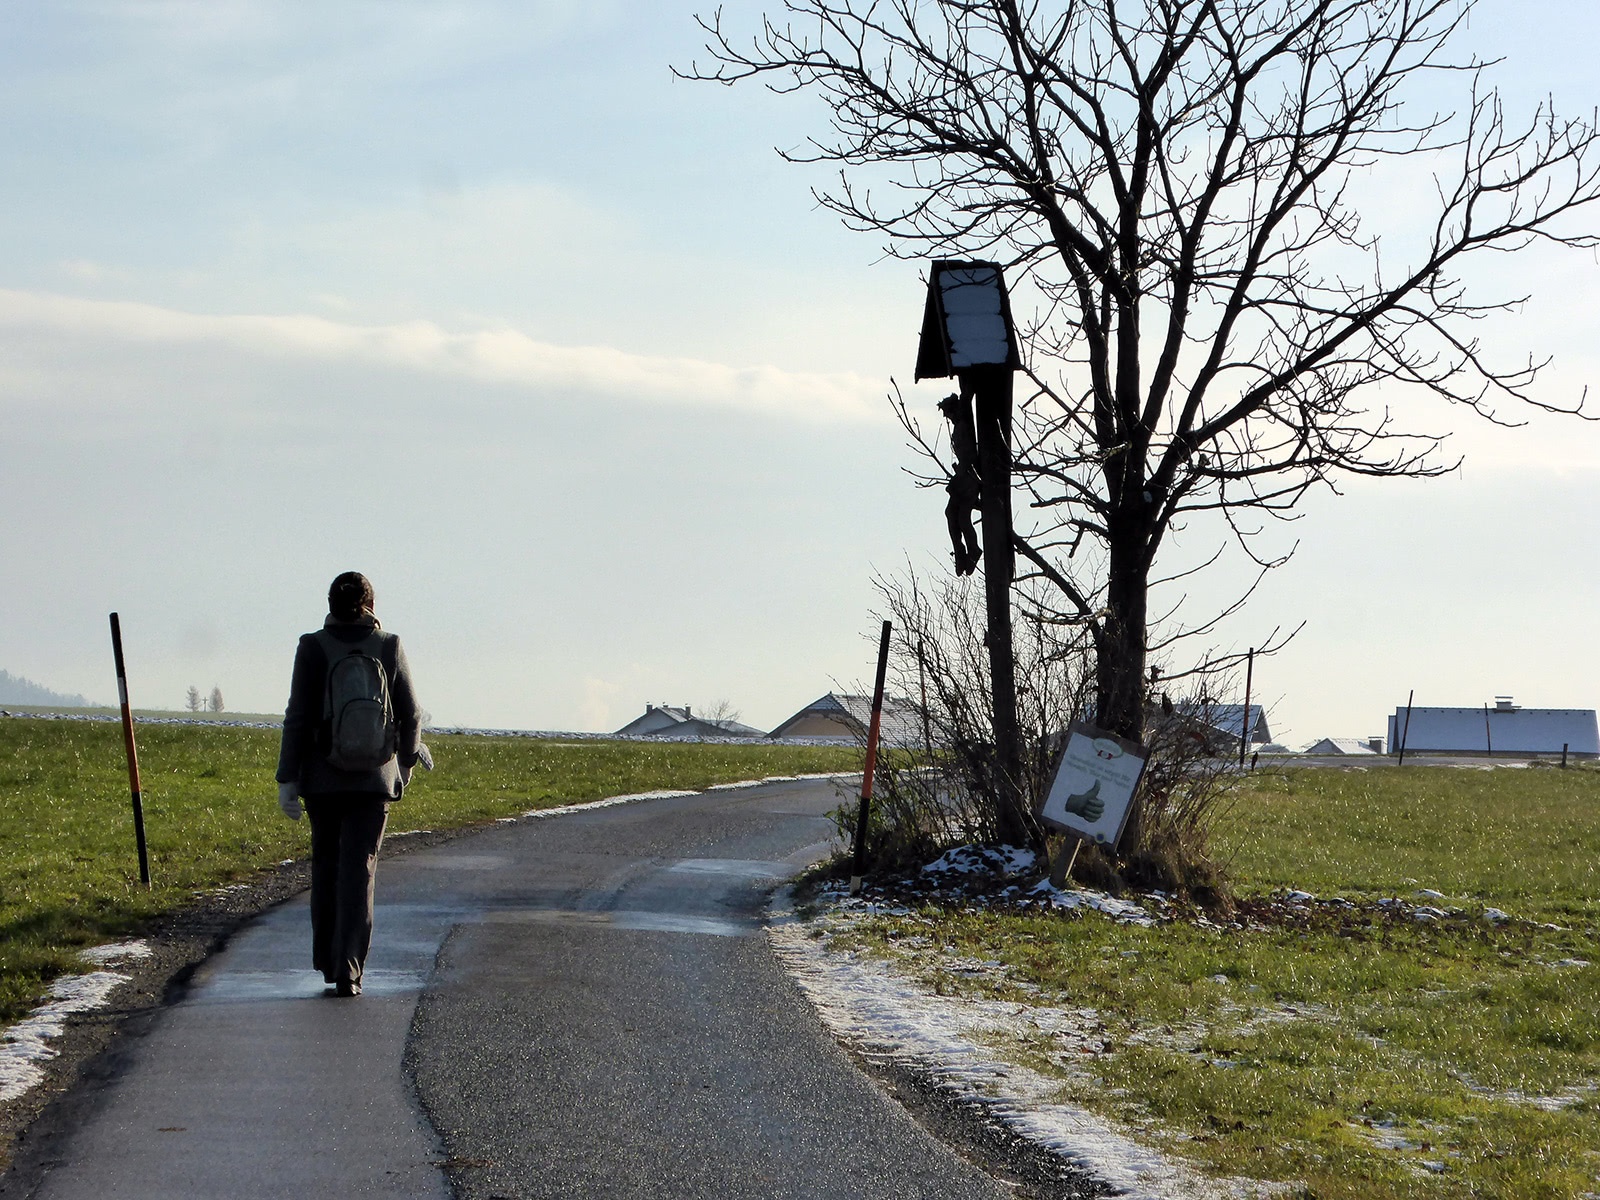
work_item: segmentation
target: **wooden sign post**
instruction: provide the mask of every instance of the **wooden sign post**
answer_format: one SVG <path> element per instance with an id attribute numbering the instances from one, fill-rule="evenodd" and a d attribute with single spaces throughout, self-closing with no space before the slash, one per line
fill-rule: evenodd
<path id="1" fill-rule="evenodd" d="M 969 513 L 976 506 L 982 518 L 982 546 L 995 758 L 994 775 L 1002 809 L 1002 837 L 1021 833 L 1020 786 L 1022 743 L 1018 718 L 1010 597 L 1014 574 L 1014 534 L 1011 497 L 1012 471 L 1013 378 L 1021 364 L 1002 267 L 994 262 L 941 260 L 932 263 L 915 373 L 915 379 L 958 377 L 961 391 L 939 405 L 951 423 L 952 470 L 947 514 L 958 575 L 970 573 L 978 563 Z"/>

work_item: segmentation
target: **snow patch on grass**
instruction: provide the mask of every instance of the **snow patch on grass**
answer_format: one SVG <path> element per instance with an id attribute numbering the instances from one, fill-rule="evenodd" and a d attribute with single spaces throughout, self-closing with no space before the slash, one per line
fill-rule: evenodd
<path id="1" fill-rule="evenodd" d="M 884 961 L 856 952 L 830 952 L 822 935 L 830 921 L 804 923 L 785 911 L 775 911 L 767 933 L 776 953 L 836 1037 L 857 1047 L 868 1058 L 901 1060 L 931 1074 L 969 1100 L 985 1105 L 1000 1121 L 1031 1141 L 1091 1172 L 1129 1200 L 1222 1200 L 1283 1194 L 1289 1186 L 1244 1179 L 1209 1179 L 1188 1165 L 1140 1143 L 1105 1118 L 1058 1100 L 1060 1082 L 1005 1059 L 992 1048 L 995 1043 L 1037 1038 L 1041 1032 L 1072 1043 L 1099 1018 L 1092 1010 L 1073 1011 L 976 998 L 934 995 Z M 841 905 L 840 915 L 865 913 L 867 905 Z"/>
<path id="2" fill-rule="evenodd" d="M 967 845 L 954 848 L 921 869 L 924 875 L 950 873 L 969 875 L 973 874 L 1014 875 L 1031 870 L 1038 860 L 1032 850 L 1007 845 L 996 847 Z"/>

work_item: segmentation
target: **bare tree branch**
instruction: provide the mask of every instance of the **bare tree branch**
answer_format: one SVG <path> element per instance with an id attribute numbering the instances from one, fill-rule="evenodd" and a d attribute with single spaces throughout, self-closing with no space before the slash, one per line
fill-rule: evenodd
<path id="1" fill-rule="evenodd" d="M 702 21 L 709 59 L 684 77 L 808 92 L 827 102 L 832 127 L 784 156 L 838 168 L 838 183 L 816 195 L 850 226 L 880 235 L 890 256 L 992 258 L 1009 268 L 1016 310 L 1030 390 L 1014 422 L 1014 471 L 1034 526 L 1018 531 L 1017 552 L 1063 599 L 1054 619 L 1090 627 L 1100 659 L 1096 706 L 1107 726 L 1137 737 L 1156 557 L 1182 522 L 1221 517 L 1220 528 L 1264 571 L 1288 557 L 1264 548 L 1252 514 L 1290 520 L 1307 491 L 1351 476 L 1426 477 L 1454 470 L 1436 427 L 1404 425 L 1410 397 L 1430 398 L 1506 425 L 1527 409 L 1595 416 L 1535 392 L 1542 361 L 1501 361 L 1483 347 L 1476 330 L 1522 298 L 1471 295 L 1463 282 L 1469 262 L 1543 243 L 1584 249 L 1600 244 L 1586 220 L 1600 191 L 1600 142 L 1595 119 L 1563 119 L 1546 103 L 1522 118 L 1507 114 L 1483 62 L 1452 60 L 1448 47 L 1471 13 L 1473 0 L 784 0 L 753 37 L 737 38 L 718 11 Z M 1431 206 L 1423 221 L 1386 227 L 1357 196 L 1388 172 Z M 949 478 L 938 449 L 897 393 L 893 406 L 928 469 L 914 477 L 926 487 Z M 1457 111 L 1415 111 L 1406 98 L 1426 87 L 1457 86 Z"/>

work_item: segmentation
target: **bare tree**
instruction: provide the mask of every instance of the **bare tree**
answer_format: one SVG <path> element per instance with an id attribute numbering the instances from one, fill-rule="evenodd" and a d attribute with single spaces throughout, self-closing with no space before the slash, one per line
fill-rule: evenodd
<path id="1" fill-rule="evenodd" d="M 714 723 L 739 721 L 741 713 L 728 699 L 718 699 L 703 708 L 702 719 Z"/>
<path id="2" fill-rule="evenodd" d="M 195 685 L 190 685 L 187 692 L 186 699 L 186 707 L 189 712 L 198 712 L 202 710 L 203 702 L 199 689 Z"/>
<path id="3" fill-rule="evenodd" d="M 219 686 L 214 686 L 211 692 L 209 700 L 209 710 L 215 713 L 220 713 L 224 711 L 224 702 L 222 693 Z"/>
<path id="4" fill-rule="evenodd" d="M 1539 361 L 1498 362 L 1478 342 L 1473 325 L 1522 299 L 1470 295 L 1462 280 L 1470 262 L 1539 242 L 1591 248 L 1597 240 L 1575 221 L 1598 194 L 1595 121 L 1562 119 L 1546 104 L 1519 120 L 1507 116 L 1481 62 L 1452 60 L 1447 48 L 1472 11 L 1472 0 L 787 0 L 751 39 L 735 37 L 718 14 L 702 20 L 714 62 L 685 76 L 819 94 L 832 107 L 831 129 L 785 157 L 839 168 L 838 184 L 817 197 L 851 226 L 886 236 L 888 253 L 903 257 L 987 257 L 1003 263 L 1035 307 L 1021 334 L 1029 382 L 1012 439 L 1016 477 L 1034 516 L 1014 543 L 1025 573 L 1050 584 L 1047 617 L 1086 630 L 1096 651 L 1096 719 L 1126 737 L 1142 734 L 1146 655 L 1162 646 L 1150 629 L 1186 630 L 1150 610 L 1157 560 L 1175 530 L 1213 518 L 1264 570 L 1284 560 L 1258 539 L 1264 516 L 1290 517 L 1309 488 L 1348 476 L 1430 476 L 1450 471 L 1436 419 L 1406 430 L 1391 413 L 1399 398 L 1426 395 L 1505 424 L 1520 405 L 1587 415 L 1533 394 Z M 943 484 L 950 474 L 916 417 L 899 401 L 901 420 L 931 461 L 924 481 Z M 1428 88 L 1454 88 L 1456 111 L 1415 111 L 1404 99 Z M 1357 195 L 1384 180 L 1407 204 L 1363 207 Z"/>

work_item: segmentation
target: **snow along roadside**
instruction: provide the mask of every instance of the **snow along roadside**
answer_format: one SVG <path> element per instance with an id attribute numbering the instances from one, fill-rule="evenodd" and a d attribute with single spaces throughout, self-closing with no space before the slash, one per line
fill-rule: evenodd
<path id="1" fill-rule="evenodd" d="M 768 937 L 779 959 L 804 992 L 834 1036 L 870 1058 L 891 1059 L 930 1074 L 968 1100 L 982 1104 L 1016 1133 L 1094 1174 L 1127 1200 L 1226 1200 L 1282 1194 L 1289 1186 L 1245 1179 L 1215 1179 L 1132 1139 L 1104 1117 L 1052 1099 L 1061 1085 L 1022 1065 L 1007 1062 L 987 1043 L 992 1035 L 1032 1028 L 1061 1014 L 1054 1010 L 1029 1010 L 1012 1003 L 931 994 L 883 960 L 856 953 L 830 951 L 825 945 L 828 919 L 806 923 L 794 913 L 792 888 L 777 892 L 769 909 Z"/>
<path id="2" fill-rule="evenodd" d="M 18 1098 L 44 1080 L 43 1063 L 57 1054 L 50 1041 L 61 1036 L 70 1017 L 105 1006 L 114 990 L 132 977 L 115 971 L 95 970 L 88 973 L 60 976 L 51 983 L 48 1002 L 33 1009 L 25 1019 L 0 1032 L 0 1103 Z M 102 967 L 149 957 L 152 951 L 145 941 L 129 941 L 104 945 L 80 952 L 79 957 L 91 966 Z"/>

